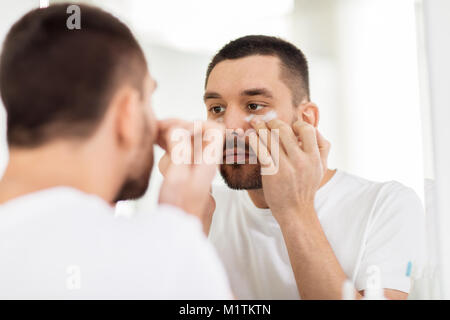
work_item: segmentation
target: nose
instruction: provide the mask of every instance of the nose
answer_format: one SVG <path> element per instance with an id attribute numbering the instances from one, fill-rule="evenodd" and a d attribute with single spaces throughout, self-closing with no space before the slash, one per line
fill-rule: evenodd
<path id="1" fill-rule="evenodd" d="M 225 112 L 223 119 L 226 129 L 230 129 L 240 131 L 242 130 L 245 131 L 250 128 L 251 128 L 250 124 L 245 119 L 248 115 L 248 113 L 244 111 L 240 108 L 237 106 L 228 106 L 228 107 Z"/>

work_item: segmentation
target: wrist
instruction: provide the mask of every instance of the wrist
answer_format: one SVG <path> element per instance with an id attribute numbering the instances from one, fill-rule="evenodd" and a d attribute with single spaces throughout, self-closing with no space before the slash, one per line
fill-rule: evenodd
<path id="1" fill-rule="evenodd" d="M 314 202 L 305 202 L 294 207 L 285 209 L 284 212 L 274 212 L 274 216 L 282 229 L 291 229 L 292 227 L 297 228 L 302 226 L 300 225 L 308 224 L 312 222 L 317 216 L 314 206 Z"/>

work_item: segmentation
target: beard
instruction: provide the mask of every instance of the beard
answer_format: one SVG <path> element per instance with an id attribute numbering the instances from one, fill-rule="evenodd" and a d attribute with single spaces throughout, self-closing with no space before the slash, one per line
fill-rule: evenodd
<path id="1" fill-rule="evenodd" d="M 130 177 L 126 179 L 119 191 L 116 197 L 115 202 L 126 200 L 134 200 L 142 197 L 145 193 L 148 187 L 150 179 L 154 161 L 153 156 L 153 150 L 150 156 L 145 157 L 148 161 L 140 176 L 136 177 Z"/>
<path id="2" fill-rule="evenodd" d="M 224 147 L 224 154 L 227 147 L 234 146 L 236 141 L 238 146 L 245 147 L 245 150 L 248 151 L 248 157 L 244 163 L 224 163 L 220 165 L 220 174 L 229 188 L 237 190 L 247 190 L 262 189 L 261 166 L 256 160 L 256 155 L 249 145 L 248 140 L 235 140 L 235 137 L 227 137 Z"/>
<path id="3" fill-rule="evenodd" d="M 154 162 L 153 149 L 153 140 L 151 136 L 148 123 L 145 123 L 143 131 L 141 147 L 140 148 L 134 164 L 130 169 L 134 170 L 125 180 L 115 198 L 115 202 L 126 200 L 134 200 L 142 197 L 145 193 L 148 187 Z"/>
<path id="4" fill-rule="evenodd" d="M 229 188 L 237 190 L 248 190 L 261 189 L 262 187 L 261 169 L 259 164 L 222 164 L 220 167 L 220 173 L 225 182 Z"/>

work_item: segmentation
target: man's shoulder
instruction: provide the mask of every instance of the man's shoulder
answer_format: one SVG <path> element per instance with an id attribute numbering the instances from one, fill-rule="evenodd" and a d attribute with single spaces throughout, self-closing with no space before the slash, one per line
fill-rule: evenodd
<path id="1" fill-rule="evenodd" d="M 358 193 L 370 193 L 384 195 L 391 194 L 414 193 L 413 189 L 399 182 L 394 180 L 382 181 L 378 181 L 372 180 L 358 176 L 354 174 L 340 170 L 335 173 L 339 175 L 336 182 L 337 190 L 347 190 L 352 191 Z"/>
<path id="2" fill-rule="evenodd" d="M 97 196 L 85 193 L 75 188 L 61 186 L 41 190 L 25 194 L 14 198 L 0 205 L 0 210 L 4 219 L 15 220 L 20 221 L 23 226 L 36 220 L 43 226 L 47 224 L 54 225 L 62 225 L 69 224 L 75 220 L 82 220 L 86 218 L 93 220 L 107 216 L 114 216 L 114 210 L 104 200 Z"/>
<path id="3" fill-rule="evenodd" d="M 345 184 L 350 187 L 361 189 L 362 188 L 373 187 L 378 188 L 396 181 L 385 181 L 381 182 L 362 177 L 352 173 L 342 170 L 337 170 L 335 174 L 336 177 L 331 178 L 336 178 L 337 181 L 341 186 Z"/>
<path id="4" fill-rule="evenodd" d="M 375 212 L 391 212 L 391 211 L 399 213 L 404 212 L 409 212 L 413 209 L 418 212 L 422 211 L 423 207 L 420 199 L 416 192 L 411 188 L 395 180 L 383 181 L 383 182 L 371 180 L 352 174 L 340 171 L 341 177 L 337 184 L 338 188 L 335 190 L 346 190 L 347 194 L 357 201 L 365 201 L 369 202 Z"/>

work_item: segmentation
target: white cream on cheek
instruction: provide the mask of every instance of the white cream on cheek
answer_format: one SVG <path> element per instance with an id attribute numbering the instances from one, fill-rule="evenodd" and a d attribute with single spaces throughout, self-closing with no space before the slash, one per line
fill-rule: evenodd
<path id="1" fill-rule="evenodd" d="M 273 110 L 270 111 L 264 115 L 260 116 L 259 115 L 255 116 L 256 115 L 252 114 L 244 118 L 244 119 L 246 122 L 250 122 L 253 118 L 257 117 L 266 122 L 273 120 L 273 119 L 277 118 L 277 113 Z"/>
<path id="2" fill-rule="evenodd" d="M 247 122 L 250 122 L 254 117 L 256 115 L 252 114 L 248 116 L 243 119 Z"/>
<path id="3" fill-rule="evenodd" d="M 270 121 L 276 118 L 277 118 L 277 113 L 273 110 L 270 111 L 263 116 L 262 120 L 266 122 Z"/>
<path id="4" fill-rule="evenodd" d="M 251 114 L 245 117 L 244 120 L 249 123 L 253 118 L 257 117 L 266 122 L 270 121 L 278 117 L 276 112 L 272 110 L 265 114 L 261 116 L 262 115 L 257 115 Z M 217 118 L 214 120 L 223 124 L 224 120 L 223 116 L 221 116 Z"/>

